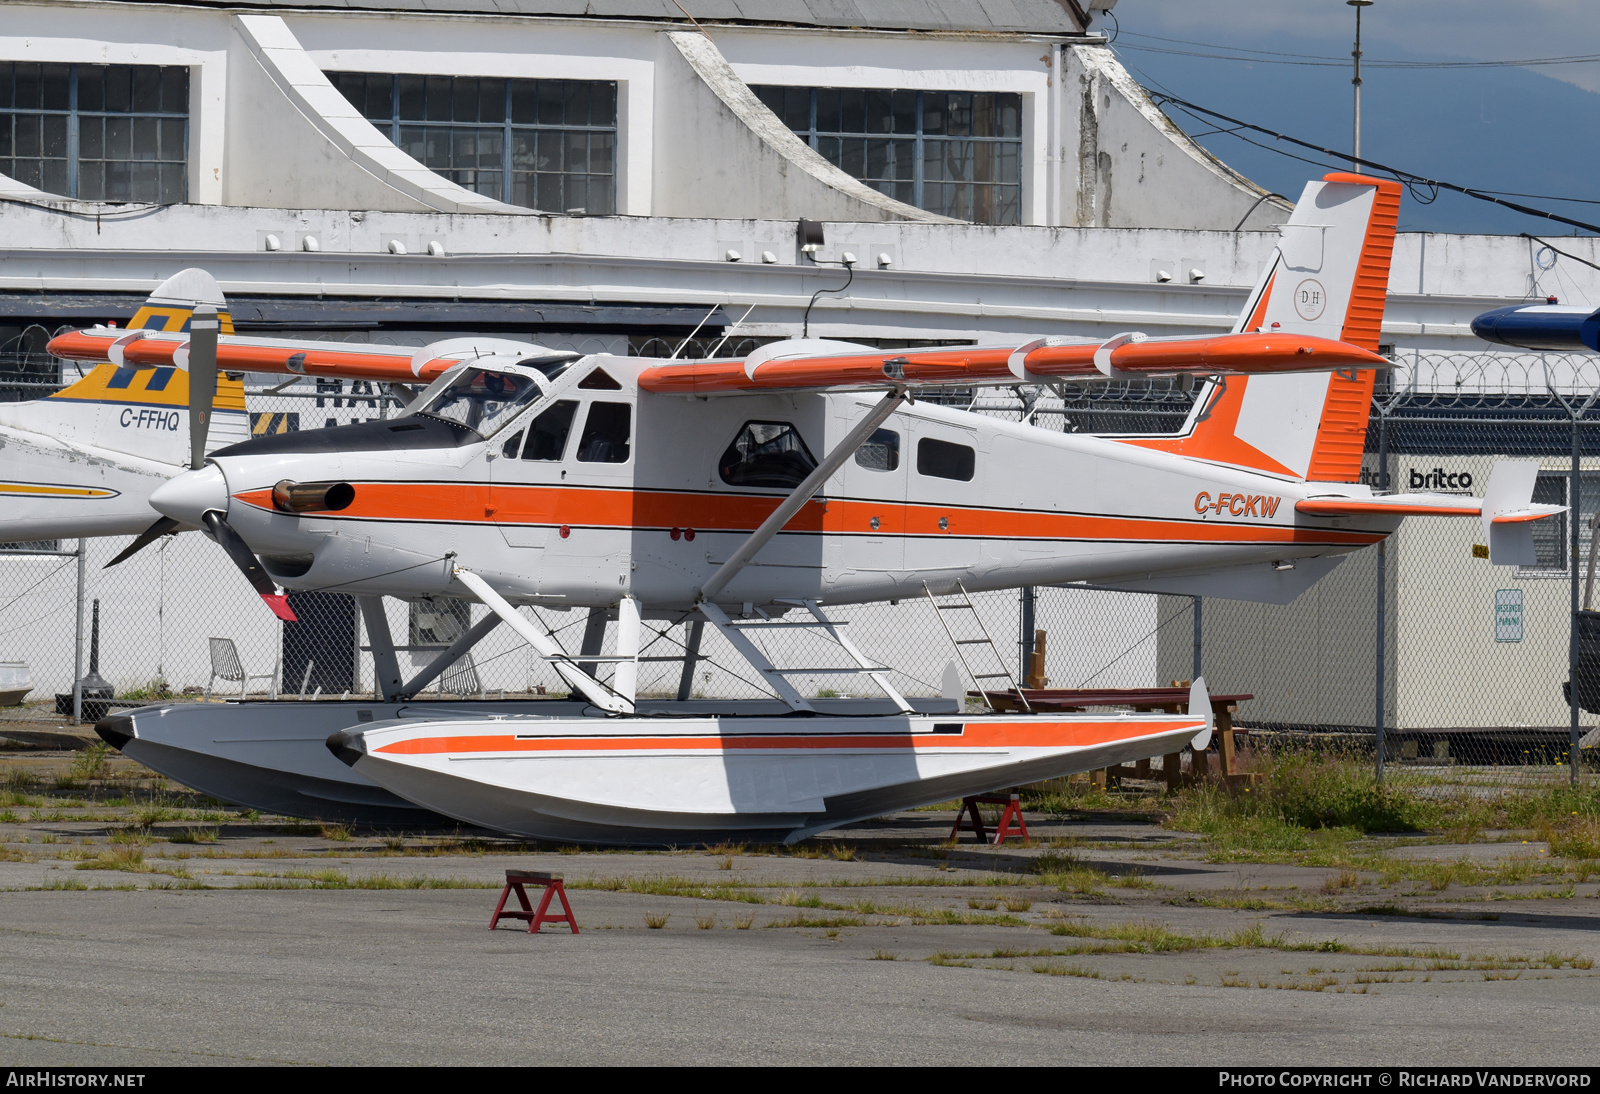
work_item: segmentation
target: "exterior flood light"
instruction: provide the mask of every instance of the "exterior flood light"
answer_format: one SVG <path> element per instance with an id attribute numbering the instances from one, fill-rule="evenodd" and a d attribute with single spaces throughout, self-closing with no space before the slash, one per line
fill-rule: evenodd
<path id="1" fill-rule="evenodd" d="M 390 239 L 387 243 L 387 248 L 390 253 L 397 255 L 405 255 L 408 253 L 405 244 L 401 241 L 397 239 Z"/>
<path id="2" fill-rule="evenodd" d="M 1170 282 L 1172 280 L 1172 276 L 1170 272 L 1166 270 L 1158 270 L 1156 277 L 1156 281 L 1160 283 Z"/>
<path id="3" fill-rule="evenodd" d="M 765 250 L 761 252 L 761 261 L 765 264 L 774 264 L 778 261 L 776 255 L 771 250 Z"/>
<path id="4" fill-rule="evenodd" d="M 823 224 L 802 218 L 798 221 L 797 238 L 801 251 L 805 253 L 814 255 L 825 243 Z"/>
<path id="5" fill-rule="evenodd" d="M 724 256 L 726 261 L 731 262 L 737 262 L 741 261 L 742 257 L 741 253 L 737 250 L 733 249 L 727 249 Z"/>

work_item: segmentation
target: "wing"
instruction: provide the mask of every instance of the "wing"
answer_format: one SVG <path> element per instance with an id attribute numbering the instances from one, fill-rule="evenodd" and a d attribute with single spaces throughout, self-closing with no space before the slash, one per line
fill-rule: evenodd
<path id="1" fill-rule="evenodd" d="M 1122 334 L 1108 341 L 1065 344 L 1041 338 L 1018 346 L 970 346 L 894 351 L 820 340 L 782 342 L 764 347 L 743 360 L 710 360 L 660 365 L 645 369 L 638 378 L 642 390 L 665 394 L 712 395 L 762 391 L 877 390 L 967 384 L 1047 383 L 1051 381 L 1183 375 L 1242 375 L 1386 368 L 1392 364 L 1381 356 L 1349 344 L 1315 336 L 1278 333 L 1245 333 L 1152 340 L 1138 334 Z"/>
<path id="2" fill-rule="evenodd" d="M 307 375 L 408 383 L 429 382 L 463 358 L 492 353 L 547 355 L 553 351 L 530 344 L 495 338 L 455 338 L 420 348 L 223 335 L 218 339 L 217 366 L 222 371 Z M 98 327 L 59 334 L 48 343 L 48 352 L 61 359 L 145 368 L 167 366 L 187 367 L 188 332 Z"/>

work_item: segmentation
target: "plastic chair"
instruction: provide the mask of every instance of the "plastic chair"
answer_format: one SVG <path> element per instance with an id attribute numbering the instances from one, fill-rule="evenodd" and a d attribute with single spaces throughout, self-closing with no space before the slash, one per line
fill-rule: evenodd
<path id="1" fill-rule="evenodd" d="M 464 698 L 476 695 L 481 699 L 486 697 L 486 690 L 482 684 L 471 655 L 467 654 L 456 661 L 442 675 L 438 689 L 439 694 L 453 694 Z M 497 697 L 503 698 L 503 689 L 500 689 Z"/>
<path id="2" fill-rule="evenodd" d="M 211 665 L 211 676 L 205 691 L 205 698 L 210 699 L 216 679 L 239 683 L 240 688 L 239 699 L 247 698 L 249 681 L 258 679 L 269 681 L 272 698 L 277 698 L 276 671 L 264 674 L 249 674 L 243 667 L 234 642 L 227 638 L 210 637 L 209 642 Z"/>

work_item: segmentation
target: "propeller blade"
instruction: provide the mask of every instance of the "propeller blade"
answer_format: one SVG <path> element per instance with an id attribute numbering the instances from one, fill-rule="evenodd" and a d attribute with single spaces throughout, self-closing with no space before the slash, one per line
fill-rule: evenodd
<path id="1" fill-rule="evenodd" d="M 202 518 L 206 526 L 275 615 L 286 622 L 298 622 L 297 617 L 288 604 L 286 595 L 278 592 L 275 584 L 264 570 L 255 554 L 219 512 L 213 510 L 205 513 Z"/>
<path id="2" fill-rule="evenodd" d="M 146 529 L 127 547 L 102 567 L 108 569 L 126 560 L 162 536 L 173 533 L 181 526 L 179 521 L 163 516 Z"/>
<path id="3" fill-rule="evenodd" d="M 201 303 L 195 307 L 190 323 L 188 373 L 191 444 L 190 469 L 198 469 L 204 466 L 205 448 L 213 411 L 217 382 L 217 351 L 219 323 L 216 307 Z"/>

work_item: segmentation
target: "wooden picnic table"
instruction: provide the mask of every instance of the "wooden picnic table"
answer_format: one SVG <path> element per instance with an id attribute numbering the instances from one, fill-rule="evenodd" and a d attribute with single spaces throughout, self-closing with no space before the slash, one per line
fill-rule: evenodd
<path id="1" fill-rule="evenodd" d="M 1187 685 L 1163 688 L 1101 689 L 1021 689 L 1030 709 L 1037 712 L 1080 712 L 1092 707 L 1129 707 L 1138 712 L 1164 711 L 1170 713 L 1184 713 L 1190 700 Z M 1252 693 L 1210 695 L 1216 723 L 1215 739 L 1220 753 L 1220 773 L 1230 785 L 1249 779 L 1236 770 L 1234 737 L 1247 731 L 1234 728 L 1232 720 L 1239 703 L 1254 698 Z M 1134 766 L 1123 765 L 1092 773 L 1102 785 L 1110 786 L 1111 780 L 1123 777 L 1149 778 L 1149 760 L 1143 760 Z M 1023 707 L 1015 690 L 968 693 L 975 698 L 982 695 L 996 711 L 1021 711 Z M 1181 784 L 1181 752 L 1163 757 L 1163 772 L 1168 789 L 1177 789 Z M 1198 780 L 1209 776 L 1209 763 L 1204 752 L 1195 757 L 1191 772 L 1191 779 Z"/>

